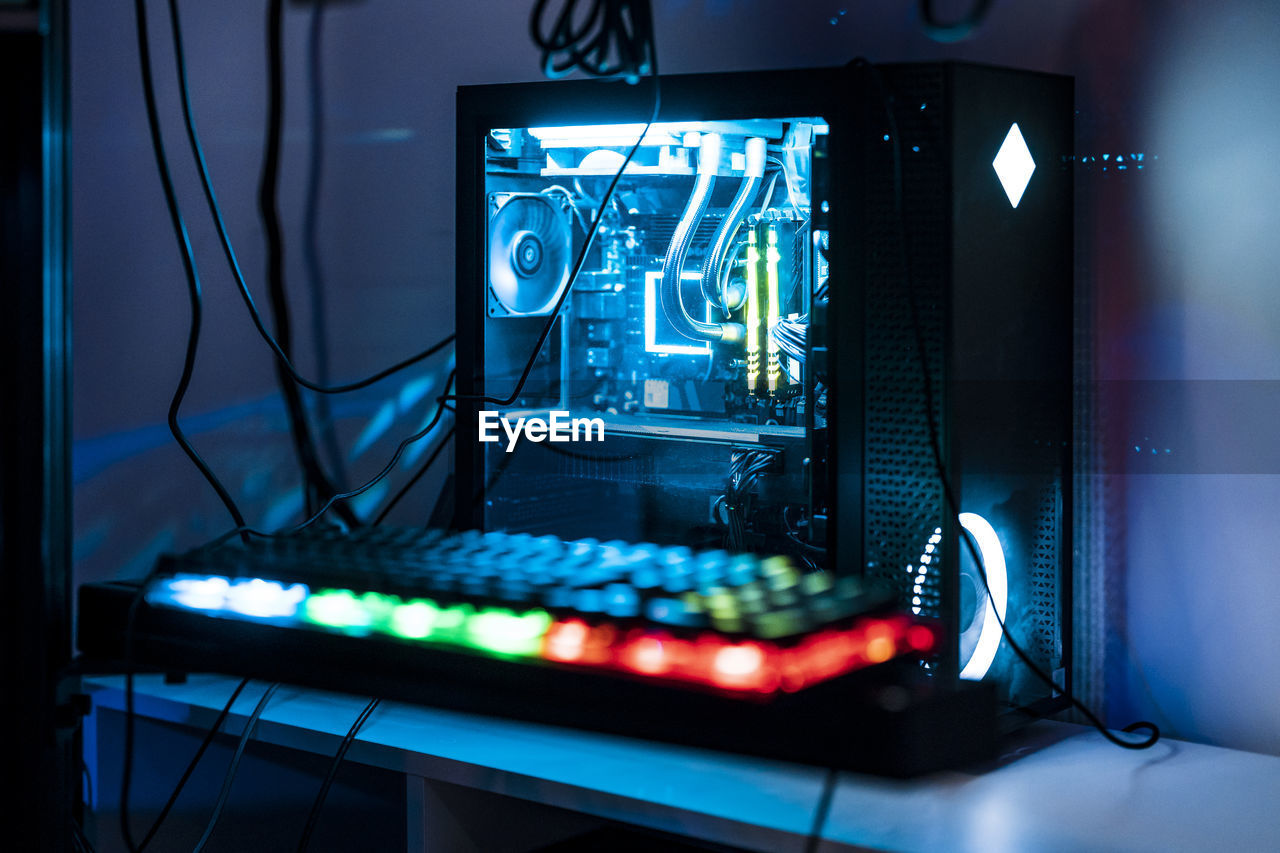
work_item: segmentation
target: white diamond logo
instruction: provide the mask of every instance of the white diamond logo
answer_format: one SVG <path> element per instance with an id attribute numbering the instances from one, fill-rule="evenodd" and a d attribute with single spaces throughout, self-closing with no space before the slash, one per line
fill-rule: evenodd
<path id="1" fill-rule="evenodd" d="M 1017 123 L 1013 123 L 992 164 L 1013 208 L 1017 207 L 1036 167 Z"/>

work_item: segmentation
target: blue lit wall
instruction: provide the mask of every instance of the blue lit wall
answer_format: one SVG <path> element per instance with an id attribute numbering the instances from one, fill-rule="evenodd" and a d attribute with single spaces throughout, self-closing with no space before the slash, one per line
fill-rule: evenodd
<path id="1" fill-rule="evenodd" d="M 861 54 L 875 60 L 960 58 L 1074 74 L 1077 79 L 1077 286 L 1093 357 L 1083 378 L 1098 380 L 1093 425 L 1098 455 L 1084 492 L 1093 498 L 1082 556 L 1097 582 L 1084 590 L 1089 614 L 1081 646 L 1096 664 L 1092 682 L 1113 723 L 1150 715 L 1177 736 L 1280 753 L 1280 623 L 1270 541 L 1280 506 L 1280 452 L 1272 435 L 1280 400 L 1280 206 L 1280 165 L 1273 153 L 1280 115 L 1272 90 L 1279 75 L 1280 12 L 1246 0 L 1207 4 L 1104 2 L 1000 3 L 972 41 L 940 46 L 922 36 L 911 3 L 743 0 L 654 0 L 661 67 L 670 73 L 835 64 Z M 164 411 L 177 377 L 187 320 L 186 293 L 146 138 L 129 4 L 79 4 L 73 14 L 76 550 L 80 579 L 139 574 L 160 549 L 193 545 L 228 526 L 221 506 L 165 434 Z M 526 3 L 503 0 L 446 3 L 372 0 L 337 4 L 327 15 L 324 50 L 329 136 L 320 221 L 335 377 L 352 378 L 405 355 L 451 330 L 453 308 L 453 104 L 457 84 L 537 79 L 537 60 L 526 34 Z M 267 356 L 233 294 L 182 143 L 169 49 L 156 50 L 167 136 L 206 280 L 208 324 L 186 413 L 194 439 L 259 523 L 278 521 L 297 507 L 296 480 Z M 262 293 L 263 251 L 254 204 L 264 108 L 263 4 L 258 0 L 182 3 L 197 116 L 238 250 L 257 292 Z M 299 235 L 306 147 L 304 54 L 307 12 L 289 4 L 286 140 L 282 202 L 302 367 L 313 372 Z M 369 475 L 422 416 L 422 371 L 338 407 L 342 444 L 366 448 L 350 465 L 353 476 Z M 403 518 L 422 517 L 439 475 L 422 485 Z M 155 3 L 157 42 L 165 42 L 166 20 Z"/>

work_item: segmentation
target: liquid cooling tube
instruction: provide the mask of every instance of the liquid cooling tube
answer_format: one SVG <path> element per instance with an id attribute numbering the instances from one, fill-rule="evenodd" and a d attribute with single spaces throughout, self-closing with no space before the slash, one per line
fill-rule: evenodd
<path id="1" fill-rule="evenodd" d="M 766 141 L 762 138 L 753 138 L 746 139 L 744 178 L 707 252 L 701 271 L 701 288 L 706 299 L 712 304 L 727 312 L 740 307 L 742 300 L 728 298 L 724 286 L 729 276 L 725 262 L 734 238 L 747 212 L 747 206 L 753 202 L 762 181 L 766 157 Z"/>
<path id="2" fill-rule="evenodd" d="M 705 212 L 715 180 L 721 151 L 722 140 L 718 134 L 708 133 L 701 136 L 699 148 L 697 176 L 693 191 L 675 229 L 664 260 L 661 285 L 659 292 L 661 305 L 668 320 L 677 332 L 690 339 L 732 342 L 743 340 L 745 330 L 742 325 L 733 323 L 711 323 L 696 320 L 690 316 L 683 303 L 681 293 L 681 276 L 688 250 L 694 234 Z"/>

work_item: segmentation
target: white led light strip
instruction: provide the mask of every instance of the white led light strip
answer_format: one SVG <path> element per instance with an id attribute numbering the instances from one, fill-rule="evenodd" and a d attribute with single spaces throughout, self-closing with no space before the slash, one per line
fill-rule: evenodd
<path id="1" fill-rule="evenodd" d="M 922 607 L 922 601 L 923 587 L 926 581 L 929 567 L 941 538 L 942 532 L 941 528 L 935 528 L 927 543 L 918 561 L 918 566 L 908 566 L 907 571 L 914 574 L 913 585 L 912 611 L 914 615 L 920 615 Z"/>

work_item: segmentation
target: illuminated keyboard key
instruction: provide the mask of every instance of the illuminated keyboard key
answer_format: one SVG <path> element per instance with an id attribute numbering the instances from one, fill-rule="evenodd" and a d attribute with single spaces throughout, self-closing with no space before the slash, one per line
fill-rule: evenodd
<path id="1" fill-rule="evenodd" d="M 573 607 L 581 613 L 600 613 L 605 611 L 605 592 L 599 589 L 590 588 L 586 589 L 578 589 L 573 596 Z"/>
<path id="2" fill-rule="evenodd" d="M 634 588 L 623 584 L 611 584 L 603 589 L 604 601 L 604 612 L 611 616 L 622 618 L 632 618 L 638 616 L 640 611 L 640 601 L 639 596 Z"/>
<path id="3" fill-rule="evenodd" d="M 665 625 L 681 627 L 705 627 L 708 623 L 706 615 L 702 612 L 689 610 L 682 601 L 670 598 L 651 599 L 646 605 L 645 614 L 651 621 Z"/>

